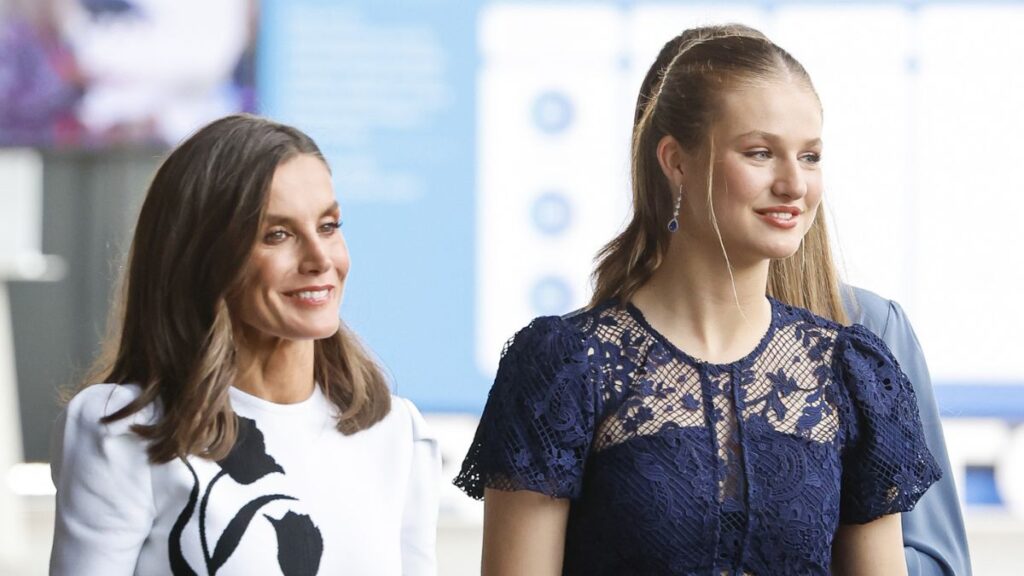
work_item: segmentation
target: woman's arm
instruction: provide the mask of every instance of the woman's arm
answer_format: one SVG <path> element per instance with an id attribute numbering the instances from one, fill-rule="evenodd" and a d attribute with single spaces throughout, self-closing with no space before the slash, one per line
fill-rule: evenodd
<path id="1" fill-rule="evenodd" d="M 485 499 L 482 575 L 556 576 L 561 574 L 570 501 L 581 493 L 583 472 L 600 407 L 588 365 L 589 357 L 584 339 L 574 326 L 559 317 L 542 317 L 520 330 L 505 350 L 474 439 L 455 484 L 472 497 Z"/>
<path id="2" fill-rule="evenodd" d="M 907 576 L 907 569 L 903 549 L 900 513 L 883 516 L 865 524 L 847 524 L 841 525 L 835 536 L 832 551 L 832 571 L 835 576 Z"/>
<path id="3" fill-rule="evenodd" d="M 119 409 L 134 398 L 137 390 L 117 385 L 94 385 L 80 392 L 68 405 L 55 426 L 53 434 L 52 475 L 57 490 L 54 538 L 50 566 L 50 576 L 129 576 L 135 573 L 139 553 L 151 529 L 155 513 L 150 475 L 150 467 L 144 441 L 129 429 L 134 416 L 108 424 L 100 424 L 100 418 Z"/>
<path id="4" fill-rule="evenodd" d="M 518 491 L 508 491 L 485 489 L 483 550 L 482 555 L 482 576 L 559 576 L 562 571 L 566 526 L 569 512 L 569 500 L 552 498 L 540 493 L 522 490 Z"/>

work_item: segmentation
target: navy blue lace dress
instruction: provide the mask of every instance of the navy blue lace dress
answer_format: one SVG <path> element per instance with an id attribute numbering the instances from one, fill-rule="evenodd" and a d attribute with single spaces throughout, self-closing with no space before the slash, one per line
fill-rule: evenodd
<path id="1" fill-rule="evenodd" d="M 569 575 L 683 574 L 715 575 L 829 574 L 833 536 L 840 523 L 864 523 L 887 514 L 909 510 L 941 473 L 926 447 L 911 385 L 882 341 L 860 325 L 846 327 L 772 299 L 772 323 L 752 353 L 731 364 L 710 364 L 688 356 L 651 327 L 636 307 L 608 304 L 567 317 L 541 317 L 519 332 L 506 347 L 475 438 L 455 484 L 477 499 L 486 488 L 533 491 L 571 500 L 562 573 Z"/>

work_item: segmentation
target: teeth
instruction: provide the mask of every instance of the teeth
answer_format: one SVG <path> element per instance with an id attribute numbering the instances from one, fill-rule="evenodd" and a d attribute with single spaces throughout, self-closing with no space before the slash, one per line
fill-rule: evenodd
<path id="1" fill-rule="evenodd" d="M 301 299 L 314 300 L 326 299 L 328 292 L 327 288 L 322 290 L 310 291 L 302 291 L 297 293 L 296 296 Z"/>
<path id="2" fill-rule="evenodd" d="M 793 219 L 793 214 L 785 212 L 770 212 L 766 214 L 773 218 L 786 221 Z"/>

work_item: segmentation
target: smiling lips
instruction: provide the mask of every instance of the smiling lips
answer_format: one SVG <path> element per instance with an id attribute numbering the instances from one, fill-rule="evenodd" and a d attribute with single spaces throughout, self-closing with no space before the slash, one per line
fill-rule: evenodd
<path id="1" fill-rule="evenodd" d="M 770 225 L 783 229 L 791 229 L 797 226 L 797 217 L 801 214 L 801 210 L 795 207 L 789 206 L 775 206 L 754 211 L 761 217 L 761 219 Z"/>
<path id="2" fill-rule="evenodd" d="M 292 299 L 299 304 L 304 306 L 317 307 L 322 305 L 330 301 L 330 297 L 333 290 L 333 286 L 309 286 L 294 291 L 283 293 L 288 297 Z"/>

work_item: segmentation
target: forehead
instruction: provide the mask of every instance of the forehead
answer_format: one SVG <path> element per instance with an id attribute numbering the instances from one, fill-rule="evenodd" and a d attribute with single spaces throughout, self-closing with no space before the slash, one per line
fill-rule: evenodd
<path id="1" fill-rule="evenodd" d="M 301 214 L 307 212 L 314 212 L 318 213 L 335 201 L 331 175 L 324 162 L 314 155 L 302 154 L 286 160 L 276 168 L 270 186 L 267 202 L 267 213 L 272 214 Z"/>
<path id="2" fill-rule="evenodd" d="M 799 140 L 813 140 L 821 137 L 822 123 L 821 107 L 817 96 L 805 82 L 779 80 L 736 87 L 725 91 L 720 97 L 718 113 L 714 127 L 717 136 L 729 139 L 752 132 L 762 132 Z"/>

